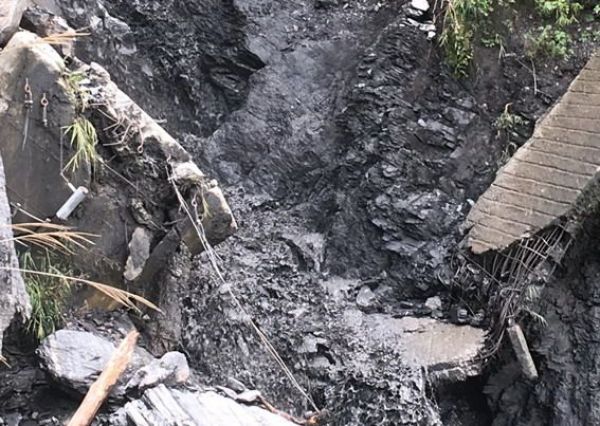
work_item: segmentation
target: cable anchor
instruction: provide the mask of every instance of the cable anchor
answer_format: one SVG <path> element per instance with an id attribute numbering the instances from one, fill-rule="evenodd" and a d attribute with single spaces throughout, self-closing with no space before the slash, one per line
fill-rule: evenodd
<path id="1" fill-rule="evenodd" d="M 49 102 L 46 96 L 46 93 L 43 93 L 42 97 L 40 101 L 40 104 L 42 108 L 42 119 L 43 125 L 44 127 L 48 127 L 47 111 L 47 109 Z"/>
<path id="2" fill-rule="evenodd" d="M 24 88 L 24 100 L 25 118 L 24 125 L 22 146 L 22 150 L 24 150 L 27 141 L 29 129 L 29 124 L 30 112 L 32 108 L 33 104 L 33 98 L 31 89 L 28 78 L 26 78 Z"/>

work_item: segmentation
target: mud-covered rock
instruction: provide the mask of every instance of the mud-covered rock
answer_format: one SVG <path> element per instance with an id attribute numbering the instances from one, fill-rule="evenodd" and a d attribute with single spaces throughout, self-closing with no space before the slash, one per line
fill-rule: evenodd
<path id="1" fill-rule="evenodd" d="M 90 194 L 68 219 L 67 224 L 81 231 L 97 235 L 92 247 L 80 250 L 73 257 L 74 266 L 98 280 L 117 284 L 123 281 L 123 274 L 129 254 L 128 246 L 133 230 L 143 225 L 151 232 L 134 251 L 127 269 L 126 280 L 133 281 L 141 275 L 151 252 L 169 232 L 170 228 L 176 228 L 178 240 L 184 239 L 196 253 L 204 249 L 196 232 L 185 232 L 185 224 L 191 224 L 189 216 L 178 208 L 180 202 L 195 204 L 196 220 L 204 220 L 204 236 L 213 244 L 219 243 L 236 231 L 236 224 L 231 211 L 216 181 L 207 179 L 180 144 L 112 82 L 108 73 L 97 64 L 79 64 L 76 70 L 70 69 L 50 44 L 40 42 L 38 35 L 22 30 L 13 37 L 7 49 L 0 54 L 0 128 L 4 129 L 0 150 L 7 162 L 6 174 L 10 201 L 21 206 L 15 219 L 19 223 L 33 220 L 57 220 L 56 213 L 71 195 L 73 187 L 83 187 Z M 78 160 L 79 167 L 74 166 L 73 135 L 83 121 L 94 128 L 94 159 Z M 150 294 L 156 276 L 146 272 L 141 290 Z M 168 252 L 161 252 L 160 258 L 165 263 L 178 246 L 177 242 Z M 31 26 L 47 25 L 31 18 Z M 181 193 L 181 200 L 174 195 L 176 186 Z M 163 268 L 152 265 L 151 269 L 156 272 Z"/>

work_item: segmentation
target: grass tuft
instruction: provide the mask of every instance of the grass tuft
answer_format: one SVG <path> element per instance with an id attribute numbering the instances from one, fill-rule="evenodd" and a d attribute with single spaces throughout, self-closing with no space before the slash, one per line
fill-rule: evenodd
<path id="1" fill-rule="evenodd" d="M 43 275 L 37 273 L 24 275 L 24 279 L 31 306 L 31 315 L 26 328 L 37 340 L 41 340 L 55 331 L 63 322 L 62 314 L 66 306 L 68 298 L 71 294 L 71 284 L 63 278 Z M 59 275 L 60 271 L 56 264 L 56 259 L 51 256 L 49 251 L 45 250 L 44 255 L 34 257 L 30 250 L 23 253 L 20 258 L 20 263 L 24 270 L 38 271 L 46 271 Z"/>
<path id="2" fill-rule="evenodd" d="M 98 154 L 96 150 L 98 139 L 95 127 L 88 119 L 83 116 L 78 116 L 71 125 L 65 129 L 65 134 L 70 134 L 70 143 L 75 152 L 65 166 L 65 170 L 69 170 L 75 172 L 83 163 L 93 167 L 98 161 Z"/>

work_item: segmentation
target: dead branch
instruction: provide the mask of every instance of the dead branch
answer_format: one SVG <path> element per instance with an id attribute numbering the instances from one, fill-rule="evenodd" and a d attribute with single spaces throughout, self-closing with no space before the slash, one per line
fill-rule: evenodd
<path id="1" fill-rule="evenodd" d="M 133 329 L 124 339 L 116 350 L 103 371 L 98 378 L 90 388 L 81 404 L 69 422 L 67 426 L 89 426 L 93 420 L 97 412 L 107 398 L 111 390 L 127 367 L 133 354 L 139 333 Z"/>

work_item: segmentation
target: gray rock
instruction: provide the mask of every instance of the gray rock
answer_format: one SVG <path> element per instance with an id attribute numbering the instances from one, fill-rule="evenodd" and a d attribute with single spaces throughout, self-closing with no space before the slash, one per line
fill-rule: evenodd
<path id="1" fill-rule="evenodd" d="M 24 210 L 42 219 L 52 217 L 72 193 L 60 175 L 60 153 L 61 127 L 68 126 L 74 121 L 75 111 L 69 96 L 61 81 L 62 75 L 66 70 L 63 58 L 48 44 L 39 42 L 39 37 L 30 32 L 20 31 L 12 39 L 0 56 L 0 127 L 3 133 L 0 147 L 5 164 L 6 181 L 11 190 L 8 195 L 11 202 L 20 203 Z M 80 172 L 70 177 L 73 185 L 89 187 L 90 170 L 83 167 Z M 48 110 L 48 127 L 44 127 L 40 118 L 41 111 L 39 105 L 43 92 L 49 101 Z M 27 79 L 30 85 L 33 103 L 27 120 L 27 111 L 24 107 L 24 87 Z M 31 222 L 31 218 L 20 213 L 14 217 L 15 222 Z M 64 158 L 69 159 L 71 154 L 64 151 Z M 23 137 L 27 126 L 27 138 Z"/>
<path id="2" fill-rule="evenodd" d="M 434 297 L 428 298 L 424 304 L 425 306 L 433 311 L 437 311 L 441 310 L 442 306 L 442 302 L 440 298 L 441 297 L 435 296 Z"/>
<path id="3" fill-rule="evenodd" d="M 168 386 L 173 386 L 184 383 L 190 378 L 190 370 L 185 355 L 179 352 L 168 352 L 159 359 L 153 361 L 148 365 L 138 370 L 129 381 L 126 386 L 127 389 L 134 388 L 144 390 L 159 384 L 164 384 Z"/>
<path id="4" fill-rule="evenodd" d="M 144 227 L 137 227 L 134 231 L 128 246 L 129 250 L 129 256 L 125 266 L 124 277 L 126 280 L 133 281 L 140 275 L 150 254 L 150 246 L 152 238 L 152 234 Z"/>
<path id="5" fill-rule="evenodd" d="M 102 371 L 115 350 L 117 346 L 105 338 L 87 332 L 71 330 L 59 330 L 42 341 L 37 351 L 43 369 L 49 373 L 51 377 L 66 388 L 84 394 Z M 134 355 L 127 369 L 111 393 L 111 398 L 122 398 L 125 394 L 125 384 L 132 378 L 134 373 L 141 368 L 151 363 L 154 359 L 148 352 L 140 348 L 136 348 Z"/>
<path id="6" fill-rule="evenodd" d="M 226 201 L 221 189 L 215 180 L 212 180 L 205 185 L 202 195 L 204 200 L 202 215 L 202 224 L 208 240 L 211 245 L 215 245 L 223 241 L 231 235 L 235 233 L 237 229 L 237 224 L 230 208 Z M 188 220 L 181 232 L 184 241 L 192 253 L 199 253 L 205 250 L 204 246 L 198 238 L 196 230 Z M 185 180 L 188 175 L 189 169 L 182 167 L 178 167 L 174 172 L 174 179 Z"/>
<path id="7" fill-rule="evenodd" d="M 298 353 L 303 354 L 314 354 L 318 352 L 318 344 L 325 346 L 327 344 L 327 340 L 321 337 L 317 337 L 313 335 L 308 335 L 303 338 L 302 344 L 297 349 Z"/>
<path id="8" fill-rule="evenodd" d="M 374 292 L 367 286 L 363 286 L 360 290 L 357 296 L 356 301 L 357 305 L 362 308 L 368 308 L 373 306 L 374 302 L 376 302 L 377 298 Z"/>
<path id="9" fill-rule="evenodd" d="M 23 13 L 27 5 L 27 0 L 0 0 L 0 48 L 4 46 L 7 43 L 17 30 Z"/>
<path id="10" fill-rule="evenodd" d="M 231 399 L 220 395 L 212 391 L 202 392 L 183 391 L 167 388 L 163 384 L 146 391 L 141 399 L 129 402 L 111 418 L 111 424 L 117 426 L 126 426 L 133 425 L 137 426 L 168 425 L 172 424 L 176 425 L 199 426 L 207 425 L 216 426 L 291 426 L 295 424 L 278 415 L 269 412 L 259 407 L 239 404 Z"/>
<path id="11" fill-rule="evenodd" d="M 0 425 L 11 426 L 18 426 L 20 425 L 22 420 L 23 420 L 23 416 L 19 413 L 13 413 L 6 415 L 3 420 L 1 419 Z"/>
<path id="12" fill-rule="evenodd" d="M 325 239 L 323 235 L 319 233 L 305 233 L 287 232 L 281 237 L 290 247 L 296 256 L 301 269 L 306 270 L 314 270 L 318 273 L 324 260 Z"/>
<path id="13" fill-rule="evenodd" d="M 0 356 L 2 352 L 2 337 L 4 332 L 14 320 L 16 315 L 20 315 L 23 320 L 29 316 L 30 310 L 29 300 L 21 274 L 16 269 L 19 265 L 14 245 L 11 241 L 0 245 L 0 266 L 14 268 L 13 270 L 8 270 L 0 269 L 0 281 L 4 287 L 0 293 Z M 13 232 L 11 226 L 11 212 L 6 194 L 6 185 L 2 158 L 0 158 L 0 240 L 4 241 L 9 240 L 13 237 Z"/>
<path id="14" fill-rule="evenodd" d="M 410 6 L 414 9 L 424 12 L 428 11 L 430 7 L 429 2 L 426 0 L 411 0 L 411 2 Z"/>
<path id="15" fill-rule="evenodd" d="M 24 12 L 21 24 L 23 28 L 33 32 L 42 37 L 46 37 L 55 34 L 64 33 L 70 31 L 74 31 L 62 17 L 56 15 L 37 5 L 33 5 Z M 52 45 L 63 57 L 72 57 L 74 53 L 74 40 L 69 40 L 65 39 L 61 44 Z"/>

